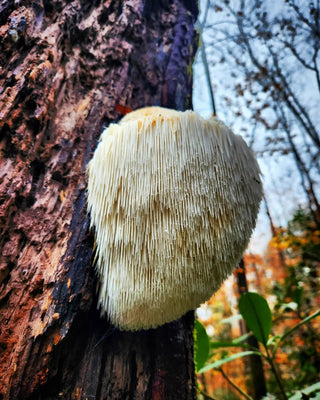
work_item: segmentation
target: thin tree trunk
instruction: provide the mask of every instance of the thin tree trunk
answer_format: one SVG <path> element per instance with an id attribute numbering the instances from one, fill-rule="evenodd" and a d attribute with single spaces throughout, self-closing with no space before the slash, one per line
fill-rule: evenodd
<path id="1" fill-rule="evenodd" d="M 272 234 L 272 238 L 276 237 L 277 233 L 277 231 L 272 218 L 268 204 L 266 197 L 264 197 L 264 201 L 266 209 L 266 213 L 269 220 L 271 232 Z M 285 257 L 281 249 L 279 248 L 276 249 L 279 261 L 280 266 L 285 270 L 286 264 Z"/>
<path id="2" fill-rule="evenodd" d="M 96 312 L 96 277 L 91 263 L 93 239 L 88 229 L 85 194 L 85 169 L 102 129 L 110 123 L 119 119 L 123 107 L 134 109 L 148 105 L 161 105 L 178 109 L 191 108 L 192 77 L 190 73 L 195 51 L 196 36 L 193 25 L 197 16 L 196 1 L 166 0 L 151 2 L 140 0 L 121 0 L 92 1 L 74 0 L 18 1 L 8 0 L 0 4 L 0 150 L 0 324 L 0 399 L 120 399 L 195 399 L 192 334 L 193 312 L 179 320 L 155 330 L 132 333 L 119 332 Z"/>
<path id="3" fill-rule="evenodd" d="M 254 399 L 258 400 L 265 396 L 267 392 L 262 361 L 260 356 L 252 355 L 247 358 L 249 358 L 252 379 L 253 393 L 250 393 Z M 242 258 L 237 269 L 236 268 L 237 285 L 240 296 L 248 291 L 248 289 L 245 271 L 245 264 Z M 251 346 L 256 348 L 260 348 L 257 339 L 252 335 L 248 338 L 247 343 Z M 241 321 L 240 324 L 241 333 L 244 334 L 248 332 L 248 329 L 244 321 Z"/>

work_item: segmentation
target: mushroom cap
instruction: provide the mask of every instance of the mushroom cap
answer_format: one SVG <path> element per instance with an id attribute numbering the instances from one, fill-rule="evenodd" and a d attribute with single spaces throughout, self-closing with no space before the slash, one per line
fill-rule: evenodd
<path id="1" fill-rule="evenodd" d="M 236 266 L 247 245 L 255 225 L 262 194 L 259 166 L 252 152 L 241 137 L 235 135 L 221 122 L 215 118 L 203 119 L 198 113 L 191 111 L 180 112 L 159 107 L 148 107 L 129 113 L 117 124 L 112 124 L 102 133 L 100 141 L 87 170 L 88 180 L 87 196 L 88 210 L 91 216 L 91 226 L 95 228 L 96 251 L 96 268 L 100 284 L 98 305 L 114 325 L 126 330 L 135 330 L 152 328 L 176 319 L 210 298 Z"/>

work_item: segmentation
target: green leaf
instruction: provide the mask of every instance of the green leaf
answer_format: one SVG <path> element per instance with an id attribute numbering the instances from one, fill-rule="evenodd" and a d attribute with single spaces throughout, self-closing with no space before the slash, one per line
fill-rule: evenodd
<path id="1" fill-rule="evenodd" d="M 204 326 L 201 324 L 199 320 L 195 320 L 194 335 L 194 357 L 196 369 L 196 371 L 199 371 L 203 366 L 208 359 L 209 357 L 210 342 Z"/>
<path id="2" fill-rule="evenodd" d="M 268 341 L 268 338 L 270 334 L 272 325 L 272 317 L 271 312 L 269 306 L 267 302 L 263 297 L 256 293 L 249 292 L 242 295 L 239 302 L 239 308 L 240 312 L 248 327 L 252 332 L 259 342 L 260 342 L 266 346 Z"/>
<path id="3" fill-rule="evenodd" d="M 303 394 L 309 396 L 307 395 L 312 395 L 312 399 L 315 400 L 316 400 L 320 399 L 320 382 L 318 382 L 314 384 L 303 389 L 299 391 L 289 398 L 289 400 L 298 400 L 303 399 Z"/>
<path id="4" fill-rule="evenodd" d="M 251 355 L 257 355 L 261 356 L 261 353 L 257 351 L 247 351 L 243 352 L 237 353 L 231 356 L 226 357 L 214 362 L 209 364 L 202 368 L 197 372 L 202 373 L 203 373 L 211 369 L 215 369 L 219 368 L 224 364 L 233 360 Z"/>
<path id="5" fill-rule="evenodd" d="M 251 335 L 251 333 L 245 333 L 245 334 L 239 337 L 240 338 L 235 338 L 232 342 L 237 345 L 239 345 L 246 341 L 247 341 L 247 340 Z"/>
<path id="6" fill-rule="evenodd" d="M 211 341 L 210 344 L 211 349 L 223 348 L 228 347 L 244 347 L 245 344 L 243 343 L 253 334 L 249 333 L 247 333 L 243 335 L 242 336 L 231 341 Z"/>
<path id="7" fill-rule="evenodd" d="M 280 305 L 280 310 L 284 311 L 288 311 L 288 310 L 292 311 L 296 311 L 298 307 L 298 304 L 295 302 L 291 302 L 287 303 L 284 303 Z"/>
<path id="8" fill-rule="evenodd" d="M 268 348 L 270 346 L 274 346 L 278 343 L 281 338 L 281 336 L 279 335 L 273 335 L 275 336 L 270 336 L 267 343 Z"/>

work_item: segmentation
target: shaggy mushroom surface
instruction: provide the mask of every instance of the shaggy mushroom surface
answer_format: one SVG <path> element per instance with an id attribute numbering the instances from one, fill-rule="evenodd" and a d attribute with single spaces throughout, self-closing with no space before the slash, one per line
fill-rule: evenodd
<path id="1" fill-rule="evenodd" d="M 97 148 L 87 170 L 88 177 L 87 200 L 96 242 L 96 267 L 99 278 L 99 306 L 113 324 L 125 330 L 135 330 L 153 328 L 180 317 L 211 297 L 236 266 L 246 247 L 254 228 L 262 195 L 262 187 L 259 167 L 253 154 L 241 137 L 235 135 L 221 122 L 214 117 L 206 120 L 194 111 L 180 112 L 159 107 L 148 107 L 129 113 L 117 124 L 111 124 L 102 134 Z"/>

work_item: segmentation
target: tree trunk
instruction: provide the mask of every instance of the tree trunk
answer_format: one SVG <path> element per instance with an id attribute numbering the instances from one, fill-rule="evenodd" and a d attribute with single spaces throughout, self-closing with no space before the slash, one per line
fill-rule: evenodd
<path id="1" fill-rule="evenodd" d="M 163 0 L 155 2 L 139 0 L 108 0 L 104 1 L 66 0 L 15 1 L 7 0 L 0 4 L 0 147 L 1 151 L 0 166 L 0 320 L 0 399 L 195 399 L 195 381 L 193 363 L 193 313 L 157 329 L 132 333 L 121 332 L 111 326 L 96 310 L 96 277 L 91 262 L 93 238 L 88 229 L 85 194 L 85 168 L 97 143 L 101 130 L 111 122 L 119 119 L 123 108 L 135 109 L 147 105 L 160 105 L 182 110 L 191 107 L 192 74 L 191 70 L 197 39 L 194 28 L 197 11 L 196 0 Z"/>
<path id="2" fill-rule="evenodd" d="M 249 393 L 254 399 L 258 400 L 266 396 L 267 392 L 262 361 L 261 357 L 257 355 L 248 356 L 250 366 L 252 381 L 252 390 L 249 386 L 248 391 L 253 393 Z M 248 288 L 246 276 L 244 260 L 242 258 L 239 263 L 238 267 L 235 271 L 237 282 L 238 292 L 240 296 L 248 292 Z M 259 344 L 255 336 L 251 335 L 247 340 L 248 344 L 253 347 L 259 349 Z M 241 334 L 249 333 L 249 331 L 244 321 L 240 319 L 240 326 Z"/>

